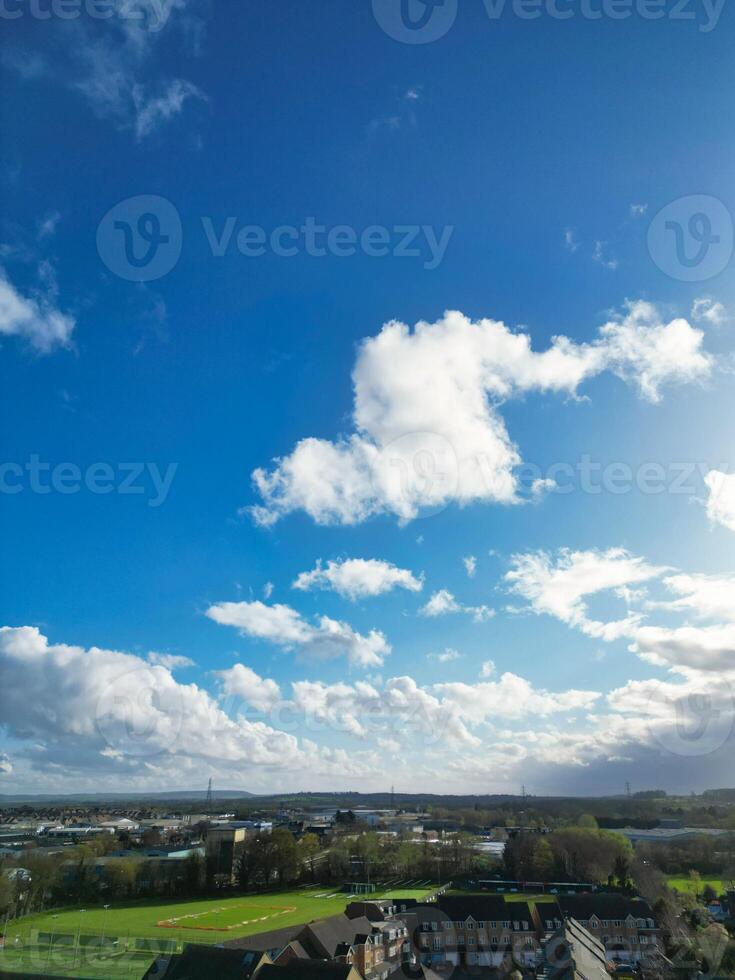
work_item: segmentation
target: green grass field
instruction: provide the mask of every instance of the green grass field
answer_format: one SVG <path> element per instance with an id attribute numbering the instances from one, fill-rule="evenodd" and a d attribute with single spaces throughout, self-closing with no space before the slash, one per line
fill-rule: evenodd
<path id="1" fill-rule="evenodd" d="M 131 980 L 142 976 L 158 947 L 162 951 L 171 943 L 178 949 L 184 942 L 215 943 L 303 923 L 342 912 L 351 898 L 349 893 L 319 886 L 287 892 L 276 892 L 223 899 L 196 900 L 173 903 L 169 901 L 133 901 L 113 904 L 108 910 L 98 907 L 68 909 L 26 917 L 9 924 L 4 951 L 0 953 L 0 973 L 20 970 L 53 973 L 61 976 Z M 435 890 L 435 884 L 411 881 L 405 888 L 393 882 L 380 886 L 369 898 L 409 897 L 421 898 Z M 147 943 L 149 950 L 139 948 Z"/>
<path id="2" fill-rule="evenodd" d="M 698 883 L 693 882 L 690 878 L 681 876 L 673 876 L 667 878 L 668 885 L 680 892 L 693 895 L 697 893 L 701 894 L 702 890 L 708 885 L 714 889 L 719 896 L 729 889 L 733 887 L 734 883 L 717 878 L 702 877 Z"/>

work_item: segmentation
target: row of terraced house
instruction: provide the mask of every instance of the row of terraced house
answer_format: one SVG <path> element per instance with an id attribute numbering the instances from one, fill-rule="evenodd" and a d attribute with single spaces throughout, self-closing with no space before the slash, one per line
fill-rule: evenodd
<path id="1" fill-rule="evenodd" d="M 640 964 L 660 956 L 663 949 L 661 934 L 650 906 L 644 900 L 611 893 L 592 893 L 581 895 L 559 896 L 548 902 L 505 901 L 502 897 L 489 895 L 441 896 L 434 903 L 421 905 L 410 900 L 395 901 L 395 914 L 402 917 L 413 913 L 418 919 L 415 932 L 417 943 L 416 953 L 425 965 L 481 966 L 496 967 L 512 957 L 516 964 L 530 967 L 539 964 L 548 938 L 563 927 L 565 920 L 573 918 L 602 944 L 611 962 Z"/>

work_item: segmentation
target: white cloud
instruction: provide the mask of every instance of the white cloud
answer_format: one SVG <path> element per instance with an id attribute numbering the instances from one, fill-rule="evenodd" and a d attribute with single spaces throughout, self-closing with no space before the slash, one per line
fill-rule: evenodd
<path id="1" fill-rule="evenodd" d="M 57 211 L 53 210 L 45 214 L 43 218 L 39 221 L 37 231 L 37 237 L 40 242 L 52 237 L 55 233 L 56 229 L 62 215 Z"/>
<path id="2" fill-rule="evenodd" d="M 476 606 L 468 606 L 458 603 L 453 594 L 444 588 L 433 594 L 424 606 L 419 609 L 419 615 L 431 618 L 456 613 L 465 613 L 471 615 L 476 623 L 483 622 L 495 616 L 495 611 L 486 605 Z"/>
<path id="3" fill-rule="evenodd" d="M 699 618 L 735 621 L 735 577 L 723 577 L 681 573 L 664 578 L 664 584 L 669 591 L 674 593 L 680 597 L 672 601 L 655 604 L 673 610 L 691 611 Z"/>
<path id="4" fill-rule="evenodd" d="M 267 581 L 263 588 L 263 594 L 265 599 L 268 600 L 272 595 L 275 587 L 273 582 Z"/>
<path id="5" fill-rule="evenodd" d="M 487 660 L 482 663 L 480 671 L 480 677 L 483 679 L 487 679 L 495 675 L 496 671 L 496 663 L 492 660 Z"/>
<path id="6" fill-rule="evenodd" d="M 267 712 L 281 701 L 281 693 L 279 685 L 273 680 L 262 678 L 248 666 L 241 664 L 236 664 L 230 669 L 216 673 L 221 680 L 223 693 L 227 697 L 233 696 L 239 697 L 258 711 Z"/>
<path id="7" fill-rule="evenodd" d="M 631 650 L 649 662 L 661 666 L 690 668 L 701 671 L 725 671 L 735 669 L 735 622 L 726 624 L 701 627 L 683 626 L 675 628 L 644 626 L 636 630 Z"/>
<path id="8" fill-rule="evenodd" d="M 195 666 L 195 662 L 186 656 L 168 654 L 162 653 L 152 652 L 148 654 L 147 659 L 149 663 L 163 667 L 168 670 L 180 669 Z"/>
<path id="9" fill-rule="evenodd" d="M 618 260 L 607 253 L 607 242 L 596 240 L 593 247 L 592 258 L 595 262 L 612 271 L 616 270 L 619 264 Z"/>
<path id="10" fill-rule="evenodd" d="M 602 622 L 589 618 L 585 597 L 610 590 L 618 590 L 659 577 L 666 569 L 652 565 L 622 549 L 617 548 L 606 551 L 574 551 L 561 549 L 555 559 L 543 551 L 512 556 L 510 571 L 504 576 L 512 591 L 528 600 L 533 611 L 539 614 L 549 614 L 592 637 L 609 641 L 633 634 L 642 617 L 638 612 L 616 621 Z M 630 597 L 630 593 L 621 591 L 621 598 Z"/>
<path id="11" fill-rule="evenodd" d="M 327 750 L 316 750 L 299 743 L 298 738 L 260 723 L 227 716 L 207 692 L 193 684 L 180 685 L 169 671 L 130 654 L 94 647 L 88 649 L 62 644 L 52 644 L 35 627 L 1 627 L 0 632 L 0 672 L 4 680 L 0 690 L 0 716 L 9 735 L 25 745 L 25 753 L 41 752 L 39 765 L 45 773 L 54 765 L 87 772 L 123 766 L 121 772 L 137 773 L 144 766 L 161 764 L 163 774 L 174 766 L 184 772 L 188 763 L 196 759 L 211 760 L 241 772 L 243 767 L 262 766 L 298 770 L 324 765 L 339 773 L 340 758 L 333 766 Z"/>
<path id="12" fill-rule="evenodd" d="M 56 305 L 56 293 L 54 284 L 38 291 L 35 296 L 23 296 L 13 285 L 0 269 L 0 335 L 17 336 L 27 340 L 38 353 L 47 354 L 58 347 L 69 347 L 76 322 L 71 315 L 63 313 Z"/>
<path id="13" fill-rule="evenodd" d="M 708 492 L 706 504 L 707 515 L 713 523 L 717 523 L 735 532 L 735 474 L 729 474 L 712 469 L 705 477 L 705 482 Z"/>
<path id="14" fill-rule="evenodd" d="M 564 245 L 572 253 L 576 252 L 580 244 L 576 239 L 574 229 L 568 228 L 564 232 Z"/>
<path id="15" fill-rule="evenodd" d="M 701 297 L 694 300 L 691 313 L 692 320 L 699 321 L 703 320 L 713 326 L 720 326 L 730 319 L 724 305 L 720 302 L 716 301 L 709 297 Z"/>
<path id="16" fill-rule="evenodd" d="M 439 653 L 431 653 L 428 655 L 429 659 L 433 659 L 440 663 L 446 663 L 455 661 L 461 659 L 461 655 L 457 650 L 450 648 L 446 648 L 445 650 Z"/>
<path id="17" fill-rule="evenodd" d="M 571 690 L 559 694 L 534 689 L 528 680 L 506 671 L 497 681 L 487 681 L 474 684 L 454 683 L 437 684 L 433 688 L 443 696 L 444 701 L 454 705 L 463 720 L 478 724 L 490 718 L 502 717 L 508 719 L 530 716 L 545 716 L 557 713 L 590 709 L 601 696 L 598 692 Z"/>
<path id="18" fill-rule="evenodd" d="M 3 753 L 0 753 L 0 777 L 12 774 L 13 772 L 13 766 L 9 756 Z"/>
<path id="19" fill-rule="evenodd" d="M 4 62 L 23 78 L 46 78 L 49 84 L 63 84 L 83 96 L 98 117 L 112 120 L 120 129 L 133 131 L 137 139 L 143 139 L 182 111 L 185 103 L 193 98 L 204 99 L 203 93 L 189 81 L 162 76 L 157 70 L 160 60 L 159 48 L 163 37 L 171 47 L 177 34 L 183 41 L 177 52 L 178 60 L 182 60 L 182 51 L 196 53 L 204 22 L 192 12 L 196 6 L 188 0 L 138 0 L 133 8 L 126 0 L 112 0 L 109 17 L 100 22 L 87 18 L 76 19 L 72 25 L 58 19 L 48 22 L 42 37 L 33 39 L 42 52 L 15 47 L 6 52 Z"/>
<path id="20" fill-rule="evenodd" d="M 395 514 L 403 523 L 416 517 L 423 509 L 475 502 L 519 503 L 515 472 L 522 460 L 506 429 L 499 407 L 503 401 L 533 391 L 574 395 L 582 383 L 606 370 L 633 384 L 649 401 L 659 402 L 664 385 L 704 380 L 712 370 L 712 360 L 702 349 L 703 333 L 681 318 L 664 323 L 653 304 L 640 302 L 627 303 L 624 311 L 602 326 L 594 342 L 578 344 L 564 336 L 555 337 L 545 352 L 533 352 L 529 335 L 511 330 L 504 323 L 487 319 L 473 322 L 459 312 L 449 312 L 436 323 L 419 322 L 413 330 L 396 320 L 386 324 L 378 335 L 362 341 L 353 373 L 354 399 L 353 432 L 334 440 L 303 438 L 289 455 L 274 461 L 273 470 L 257 469 L 252 478 L 263 503 L 250 508 L 254 521 L 268 527 L 292 511 L 303 510 L 319 524 L 355 524 L 381 513 Z"/>
<path id="21" fill-rule="evenodd" d="M 477 559 L 475 556 L 468 556 L 463 559 L 463 563 L 468 577 L 472 578 L 476 575 Z"/>
<path id="22" fill-rule="evenodd" d="M 319 660 L 345 656 L 351 664 L 362 667 L 380 666 L 392 649 L 381 632 L 372 629 L 366 636 L 354 631 L 348 624 L 322 616 L 315 626 L 305 620 L 291 607 L 281 604 L 269 606 L 259 601 L 248 602 L 224 602 L 213 605 L 208 609 L 206 615 L 215 622 L 237 628 L 243 635 L 268 641 L 287 649 L 296 649 L 305 657 Z"/>
<path id="23" fill-rule="evenodd" d="M 165 122 L 181 112 L 186 101 L 193 98 L 204 100 L 204 94 L 192 83 L 179 79 L 165 83 L 158 95 L 152 96 L 146 94 L 140 85 L 133 86 L 132 94 L 135 111 L 135 133 L 138 140 L 143 139 Z"/>
<path id="24" fill-rule="evenodd" d="M 300 573 L 293 584 L 293 588 L 305 591 L 315 588 L 330 589 L 351 600 L 380 595 L 399 587 L 414 592 L 422 591 L 423 577 L 416 578 L 409 570 L 399 568 L 389 562 L 373 559 L 346 559 L 335 561 L 329 561 L 325 568 L 319 560 L 312 571 Z"/>
<path id="25" fill-rule="evenodd" d="M 633 203 L 630 206 L 630 213 L 632 217 L 642 217 L 647 213 L 648 209 L 648 203 L 639 204 Z"/>
<path id="26" fill-rule="evenodd" d="M 420 614 L 429 617 L 434 617 L 461 611 L 461 607 L 457 602 L 452 594 L 448 590 L 442 589 L 432 594 L 427 603 L 419 610 Z"/>

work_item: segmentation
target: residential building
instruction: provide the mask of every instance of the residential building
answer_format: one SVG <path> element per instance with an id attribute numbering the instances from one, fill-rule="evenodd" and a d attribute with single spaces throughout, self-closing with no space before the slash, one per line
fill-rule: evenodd
<path id="1" fill-rule="evenodd" d="M 544 972 L 548 980 L 609 980 L 610 975 L 606 950 L 602 943 L 573 918 L 567 918 L 559 930 L 554 933 L 544 945 Z"/>
<path id="2" fill-rule="evenodd" d="M 297 958 L 291 960 L 285 964 L 280 966 L 274 964 L 262 966 L 257 975 L 257 980 L 361 980 L 360 975 L 354 967 L 349 964 L 319 960 Z M 211 976 L 206 979 L 211 980 Z"/>
<path id="3" fill-rule="evenodd" d="M 201 978 L 208 980 L 215 977 L 219 980 L 251 980 L 262 966 L 270 964 L 271 960 L 267 955 L 259 951 L 239 949 L 235 950 L 204 945 L 188 944 L 180 954 L 158 956 L 144 976 L 142 980 L 195 980 Z"/>
<path id="4" fill-rule="evenodd" d="M 281 966 L 295 959 L 329 960 L 355 967 L 366 980 L 383 980 L 402 965 L 405 950 L 409 948 L 408 929 L 403 921 L 396 919 L 372 921 L 365 916 L 349 917 L 345 915 L 337 915 L 302 925 L 249 936 L 241 940 L 234 940 L 225 944 L 229 948 L 245 947 L 266 952 L 277 966 Z"/>
<path id="5" fill-rule="evenodd" d="M 659 957 L 663 948 L 662 935 L 649 904 L 640 898 L 631 898 L 615 893 L 601 893 L 558 896 L 556 902 L 556 914 L 552 917 L 553 905 L 543 904 L 536 906 L 543 919 L 542 925 L 548 931 L 560 929 L 565 918 L 571 917 L 604 945 L 608 957 L 615 962 L 625 964 L 638 964 L 648 959 Z"/>
<path id="6" fill-rule="evenodd" d="M 413 914 L 418 917 L 416 951 L 423 965 L 435 967 L 446 964 L 455 967 L 497 967 L 512 961 L 527 966 L 535 966 L 541 958 L 540 923 L 536 911 L 523 901 L 506 902 L 502 897 L 490 895 L 441 896 L 434 903 L 414 907 Z M 398 907 L 406 903 L 396 898 Z"/>

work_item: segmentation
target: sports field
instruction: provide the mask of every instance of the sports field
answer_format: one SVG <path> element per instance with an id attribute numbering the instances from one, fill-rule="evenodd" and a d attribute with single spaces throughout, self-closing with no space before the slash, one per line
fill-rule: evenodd
<path id="1" fill-rule="evenodd" d="M 423 897 L 437 889 L 432 883 L 406 879 L 405 886 L 397 881 L 379 884 L 374 894 L 357 896 L 323 886 L 221 899 L 198 900 L 173 903 L 169 901 L 135 901 L 114 904 L 107 909 L 99 907 L 77 908 L 29 916 L 9 924 L 4 949 L 0 954 L 0 972 L 24 970 L 85 978 L 106 978 L 124 980 L 141 977 L 155 953 L 179 949 L 184 942 L 213 943 L 296 925 L 342 912 L 347 902 L 354 898 Z"/>
<path id="2" fill-rule="evenodd" d="M 688 877 L 677 876 L 667 877 L 667 884 L 679 892 L 694 895 L 701 894 L 704 888 L 708 885 L 714 889 L 718 896 L 722 894 L 733 887 L 735 883 L 717 878 L 703 877 L 696 883 Z"/>

